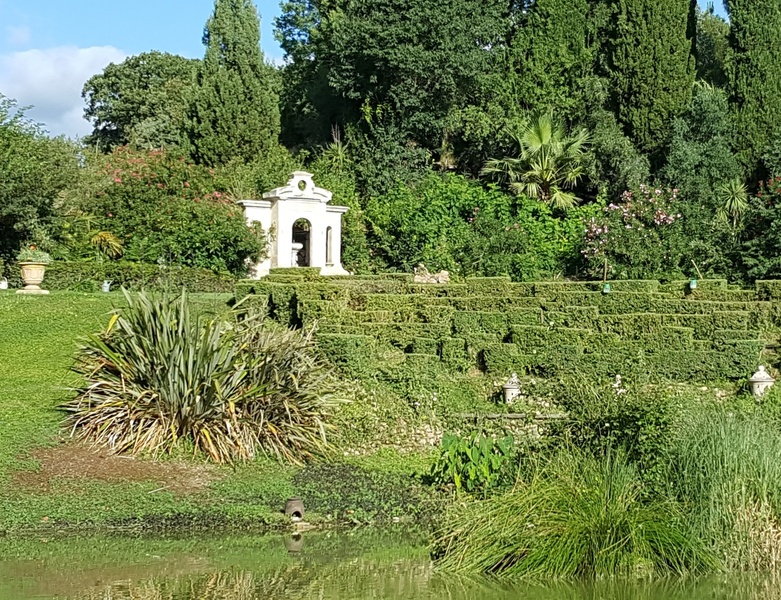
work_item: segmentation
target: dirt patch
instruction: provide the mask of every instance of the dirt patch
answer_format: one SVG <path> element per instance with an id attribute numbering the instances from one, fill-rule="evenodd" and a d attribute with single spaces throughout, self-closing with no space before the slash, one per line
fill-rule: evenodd
<path id="1" fill-rule="evenodd" d="M 88 479 L 112 483 L 133 482 L 154 482 L 160 490 L 170 491 L 179 494 L 189 494 L 201 491 L 219 476 L 215 468 L 208 465 L 199 465 L 178 461 L 158 462 L 131 457 L 113 455 L 103 450 L 94 450 L 84 446 L 67 444 L 58 447 L 39 449 L 32 452 L 30 456 L 40 463 L 41 467 L 38 471 L 21 471 L 14 474 L 13 484 L 31 491 L 48 492 L 52 480 L 57 479 L 84 480 Z"/>

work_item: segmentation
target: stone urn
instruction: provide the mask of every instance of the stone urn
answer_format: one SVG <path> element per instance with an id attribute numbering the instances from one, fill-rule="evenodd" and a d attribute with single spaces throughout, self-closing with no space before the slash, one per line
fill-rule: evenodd
<path id="1" fill-rule="evenodd" d="M 767 372 L 765 366 L 760 366 L 759 369 L 749 380 L 751 391 L 754 397 L 758 399 L 762 397 L 767 390 L 772 387 L 775 381 L 773 377 Z"/>
<path id="2" fill-rule="evenodd" d="M 46 263 L 40 262 L 20 262 L 21 276 L 25 287 L 16 293 L 33 294 L 48 294 L 48 290 L 41 290 L 40 285 L 44 279 Z"/>

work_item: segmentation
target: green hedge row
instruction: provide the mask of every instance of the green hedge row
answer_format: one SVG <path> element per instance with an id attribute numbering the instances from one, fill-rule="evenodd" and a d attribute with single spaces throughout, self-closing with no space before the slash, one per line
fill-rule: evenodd
<path id="1" fill-rule="evenodd" d="M 761 342 L 738 342 L 727 351 L 705 350 L 671 350 L 656 353 L 638 352 L 632 353 L 629 348 L 623 353 L 616 352 L 585 354 L 579 348 L 565 346 L 534 354 L 526 352 L 514 344 L 496 344 L 484 350 L 481 358 L 486 372 L 503 377 L 513 372 L 521 374 L 549 377 L 578 373 L 597 377 L 630 376 L 660 382 L 696 382 L 735 379 L 744 379 L 752 373 L 761 360 L 760 356 L 764 346 Z"/>
<path id="2" fill-rule="evenodd" d="M 400 364 L 437 364 L 446 371 L 463 371 L 476 367 L 503 377 L 514 371 L 549 375 L 577 370 L 604 375 L 649 373 L 652 379 L 679 381 L 742 378 L 754 367 L 765 344 L 766 332 L 781 325 L 781 304 L 771 301 L 781 290 L 771 282 L 758 282 L 756 291 L 733 288 L 723 280 L 700 281 L 696 290 L 688 290 L 688 281 L 669 282 L 645 281 L 611 282 L 612 293 L 601 294 L 601 282 L 553 282 L 514 284 L 506 278 L 478 278 L 447 285 L 412 284 L 409 277 L 363 278 L 315 278 L 310 274 L 284 271 L 258 282 L 241 281 L 236 288 L 237 295 L 253 293 L 258 302 L 266 302 L 273 317 L 291 326 L 319 324 L 320 347 L 347 375 L 373 378 Z"/>
<path id="3" fill-rule="evenodd" d="M 101 290 L 101 284 L 107 280 L 111 282 L 111 289 L 115 290 L 121 287 L 131 290 L 177 290 L 183 287 L 192 292 L 227 293 L 235 292 L 236 278 L 229 273 L 216 273 L 207 269 L 173 266 L 162 267 L 146 263 L 124 262 L 63 262 L 55 261 L 47 266 L 45 277 L 42 287 L 54 291 L 67 291 L 96 292 Z M 22 281 L 13 270 L 13 276 L 9 281 L 11 287 L 22 287 Z"/>

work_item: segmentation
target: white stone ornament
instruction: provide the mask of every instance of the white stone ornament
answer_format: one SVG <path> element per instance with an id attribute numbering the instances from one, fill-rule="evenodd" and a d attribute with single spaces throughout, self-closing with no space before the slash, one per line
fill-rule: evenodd
<path id="1" fill-rule="evenodd" d="M 502 386 L 504 394 L 505 403 L 511 404 L 521 393 L 521 383 L 516 373 L 513 373 L 509 380 Z"/>
<path id="2" fill-rule="evenodd" d="M 350 275 L 341 265 L 341 244 L 342 216 L 350 209 L 340 206 L 331 206 L 332 193 L 315 185 L 312 174 L 302 171 L 295 171 L 286 185 L 263 194 L 263 200 L 241 200 L 248 224 L 259 223 L 267 234 L 274 232 L 269 237 L 269 258 L 254 267 L 253 272 L 255 279 L 267 275 L 272 268 L 288 268 L 302 266 L 319 268 L 322 275 Z"/>
<path id="3" fill-rule="evenodd" d="M 756 399 L 763 396 L 766 391 L 774 384 L 774 379 L 766 370 L 764 366 L 759 366 L 759 370 L 749 379 L 752 393 Z"/>

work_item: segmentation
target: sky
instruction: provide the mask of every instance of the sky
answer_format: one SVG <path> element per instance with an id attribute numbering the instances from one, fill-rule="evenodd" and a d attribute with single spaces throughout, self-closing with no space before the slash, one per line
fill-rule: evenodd
<path id="1" fill-rule="evenodd" d="M 204 26 L 213 9 L 213 0 L 0 0 L 0 93 L 17 101 L 20 106 L 31 106 L 26 116 L 42 123 L 52 135 L 83 136 L 91 131 L 90 125 L 83 117 L 82 87 L 91 76 L 100 72 L 111 62 L 118 63 L 129 56 L 153 50 L 195 58 L 201 58 L 204 50 L 201 41 Z M 277 62 L 282 60 L 283 53 L 273 36 L 273 20 L 279 13 L 279 0 L 256 0 L 261 19 L 261 44 L 267 59 Z M 716 0 L 717 12 L 725 14 L 720 2 Z M 704 7 L 708 0 L 699 0 Z"/>

